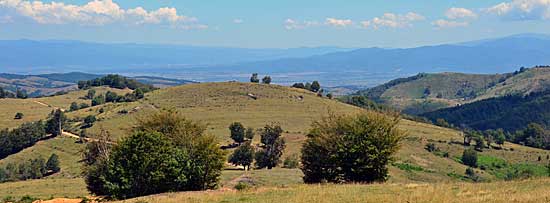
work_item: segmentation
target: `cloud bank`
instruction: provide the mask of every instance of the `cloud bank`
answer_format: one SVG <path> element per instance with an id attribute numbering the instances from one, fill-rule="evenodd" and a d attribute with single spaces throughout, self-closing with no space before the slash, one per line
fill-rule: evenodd
<path id="1" fill-rule="evenodd" d="M 149 11 L 141 7 L 127 9 L 123 9 L 116 3 L 111 0 L 94 0 L 82 5 L 67 4 L 60 2 L 55 2 L 45 3 L 41 1 L 5 0 L 0 0 L 0 10 L 3 10 L 18 17 L 26 18 L 40 24 L 68 24 L 91 25 L 100 25 L 120 23 L 133 25 L 156 24 L 169 25 L 176 28 L 191 29 L 203 29 L 208 27 L 205 25 L 199 24 L 197 18 L 183 15 L 179 15 L 176 8 L 165 7 Z"/>

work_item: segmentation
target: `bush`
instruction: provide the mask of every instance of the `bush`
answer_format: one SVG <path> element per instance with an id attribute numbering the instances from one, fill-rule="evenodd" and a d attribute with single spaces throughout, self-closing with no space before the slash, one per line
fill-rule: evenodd
<path id="1" fill-rule="evenodd" d="M 238 122 L 233 122 L 229 127 L 230 132 L 231 134 L 230 136 L 235 142 L 240 143 L 244 142 L 245 136 L 245 128 L 242 124 Z"/>
<path id="2" fill-rule="evenodd" d="M 23 119 L 24 115 L 23 113 L 19 112 L 17 112 L 14 117 L 14 119 L 18 120 Z"/>
<path id="3" fill-rule="evenodd" d="M 58 156 L 56 154 L 52 154 L 49 158 L 46 163 L 46 170 L 53 172 L 51 173 L 56 173 L 60 171 L 60 164 Z"/>
<path id="4" fill-rule="evenodd" d="M 122 140 L 110 151 L 106 141 L 90 143 L 85 152 L 84 161 L 85 165 L 84 170 L 85 178 L 88 188 L 93 194 L 106 196 L 114 198 L 126 198 L 171 191 L 201 190 L 212 189 L 217 186 L 225 160 L 225 154 L 219 147 L 217 141 L 214 136 L 204 134 L 206 126 L 190 121 L 180 116 L 175 112 L 162 111 L 139 119 L 134 134 Z"/>
<path id="5" fill-rule="evenodd" d="M 388 170 L 387 165 L 393 161 L 393 157 L 399 148 L 401 140 L 404 138 L 404 133 L 396 128 L 400 119 L 398 116 L 390 117 L 374 112 L 368 112 L 353 116 L 338 116 L 332 115 L 321 120 L 313 123 L 312 128 L 302 149 L 302 170 L 304 174 L 304 182 L 308 183 L 331 182 L 369 182 L 385 181 L 388 176 Z"/>
<path id="6" fill-rule="evenodd" d="M 247 183 L 243 182 L 238 182 L 234 187 L 235 189 L 239 191 L 247 190 L 252 187 L 251 186 L 251 185 Z"/>
<path id="7" fill-rule="evenodd" d="M 429 152 L 434 152 L 438 150 L 434 143 L 428 143 L 427 145 L 426 143 L 425 149 Z"/>
<path id="8" fill-rule="evenodd" d="M 154 133 L 138 132 L 124 139 L 116 145 L 109 157 L 106 173 L 102 176 L 105 181 L 105 188 L 107 193 L 110 197 L 123 199 L 152 194 L 171 191 L 179 191 L 191 188 L 187 181 L 191 176 L 189 168 L 191 164 L 189 155 L 184 151 L 173 144 L 170 140 L 159 133 Z"/>
<path id="9" fill-rule="evenodd" d="M 292 156 L 288 156 L 283 162 L 283 167 L 286 168 L 291 169 L 298 168 L 299 166 L 299 160 L 297 155 L 290 155 Z"/>
<path id="10" fill-rule="evenodd" d="M 478 156 L 476 151 L 470 148 L 469 148 L 465 150 L 464 149 L 463 154 L 461 160 L 463 164 L 464 164 L 471 167 L 477 167 L 478 163 Z"/>

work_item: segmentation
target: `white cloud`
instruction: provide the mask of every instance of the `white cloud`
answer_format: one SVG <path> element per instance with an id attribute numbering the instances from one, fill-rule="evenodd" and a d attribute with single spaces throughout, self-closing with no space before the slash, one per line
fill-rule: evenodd
<path id="1" fill-rule="evenodd" d="M 461 27 L 465 27 L 469 25 L 469 22 L 463 21 L 458 21 L 439 19 L 441 20 L 437 20 L 433 22 L 432 21 L 432 25 L 439 29 L 442 28 L 450 28 Z"/>
<path id="2" fill-rule="evenodd" d="M 325 23 L 327 25 L 337 27 L 346 27 L 353 24 L 353 21 L 349 19 L 342 19 L 330 18 L 326 18 Z"/>
<path id="3" fill-rule="evenodd" d="M 290 19 L 285 20 L 285 29 L 289 30 L 302 29 L 309 27 L 315 26 L 319 26 L 320 24 L 319 22 L 315 21 L 300 21 L 292 19 L 288 18 Z"/>
<path id="4" fill-rule="evenodd" d="M 454 7 L 449 9 L 448 9 L 445 14 L 445 16 L 449 19 L 456 19 L 473 18 L 477 18 L 477 14 L 474 12 L 468 9 L 464 8 L 458 8 Z"/>
<path id="5" fill-rule="evenodd" d="M 233 23 L 237 24 L 241 24 L 245 21 L 244 20 L 240 19 L 235 19 L 234 18 Z"/>
<path id="6" fill-rule="evenodd" d="M 84 5 L 79 5 L 67 4 L 60 2 L 55 2 L 45 3 L 41 1 L 5 0 L 0 0 L 0 9 L 5 9 L 22 17 L 28 18 L 40 24 L 71 24 L 71 23 L 83 25 L 100 25 L 116 23 L 124 23 L 137 25 L 144 24 L 166 24 L 174 27 L 186 29 L 203 29 L 208 26 L 199 24 L 196 18 L 177 14 L 177 9 L 165 7 L 156 10 L 148 11 L 141 7 L 132 8 L 127 10 L 123 9 L 116 3 L 111 0 L 94 0 L 89 2 Z"/>
<path id="7" fill-rule="evenodd" d="M 432 22 L 431 24 L 438 29 L 448 28 L 465 27 L 469 26 L 471 21 L 477 19 L 478 15 L 474 12 L 471 10 L 464 8 L 460 8 L 455 7 L 448 9 L 445 13 L 446 19 L 440 19 Z"/>
<path id="8" fill-rule="evenodd" d="M 411 12 L 408 13 L 404 15 L 391 13 L 386 13 L 382 16 L 380 17 L 376 17 L 370 20 L 364 21 L 361 22 L 361 25 L 366 28 L 371 27 L 375 29 L 379 29 L 381 27 L 398 28 L 411 27 L 413 22 L 418 21 L 422 21 L 426 19 L 425 17 L 419 14 Z"/>
<path id="9" fill-rule="evenodd" d="M 508 2 L 504 2 L 493 6 L 485 10 L 489 13 L 497 15 L 509 20 L 550 20 L 550 0 L 513 0 Z"/>

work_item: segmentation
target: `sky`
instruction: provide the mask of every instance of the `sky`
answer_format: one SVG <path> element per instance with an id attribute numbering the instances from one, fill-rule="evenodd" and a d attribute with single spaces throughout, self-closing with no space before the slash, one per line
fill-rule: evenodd
<path id="1" fill-rule="evenodd" d="M 54 1 L 0 0 L 0 39 L 5 40 L 21 39 L 44 40 L 75 40 L 110 43 L 184 44 L 188 45 L 257 48 L 280 48 L 334 46 L 355 48 L 362 47 L 387 47 L 400 48 L 449 43 L 500 37 L 523 33 L 537 33 L 550 34 L 550 0 L 292 0 L 114 0 L 58 0 Z"/>

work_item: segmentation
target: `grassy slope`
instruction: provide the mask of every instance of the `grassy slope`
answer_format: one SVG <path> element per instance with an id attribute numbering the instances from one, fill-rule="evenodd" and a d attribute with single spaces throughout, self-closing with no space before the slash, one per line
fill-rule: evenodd
<path id="1" fill-rule="evenodd" d="M 169 193 L 123 201 L 126 202 L 160 202 L 167 203 L 206 202 L 283 202 L 304 203 L 308 202 L 325 203 L 338 202 L 349 203 L 380 202 L 432 202 L 436 203 L 443 202 L 484 202 L 547 202 L 550 197 L 550 193 L 546 192 L 550 189 L 550 179 L 474 184 L 470 183 L 448 183 L 426 184 L 386 184 L 364 185 L 297 185 L 283 188 L 279 187 L 275 188 L 271 187 L 252 190 L 243 192 L 227 191 L 203 192 Z"/>
<path id="2" fill-rule="evenodd" d="M 145 100 L 138 102 L 113 106 L 113 110 L 99 115 L 103 120 L 97 123 L 90 131 L 97 132 L 99 128 L 105 128 L 116 136 L 126 134 L 138 117 L 159 109 L 174 109 L 191 119 L 209 124 L 208 132 L 217 135 L 224 141 L 228 141 L 229 130 L 227 128 L 231 122 L 240 121 L 247 127 L 260 128 L 269 123 L 273 122 L 281 125 L 288 133 L 303 134 L 308 130 L 310 122 L 330 112 L 345 114 L 359 112 L 358 108 L 340 103 L 336 101 L 317 97 L 315 94 L 298 89 L 274 85 L 269 85 L 227 82 L 228 83 L 211 83 L 193 84 L 163 89 L 147 94 Z M 128 110 L 130 114 L 124 115 L 115 113 L 122 109 Z M 257 96 L 257 101 L 246 95 L 253 94 Z M 299 99 L 301 95 L 303 99 Z"/>
<path id="3" fill-rule="evenodd" d="M 13 128 L 18 126 L 25 122 L 42 120 L 46 119 L 50 112 L 55 108 L 69 109 L 71 102 L 92 104 L 90 100 L 79 99 L 87 95 L 87 90 L 81 90 L 79 91 L 74 91 L 64 95 L 50 97 L 23 99 L 0 99 L 0 121 L 0 128 Z M 96 95 L 103 94 L 107 91 L 112 91 L 122 95 L 130 91 L 128 90 L 122 90 L 105 87 L 96 87 Z M 20 120 L 15 120 L 14 117 L 17 112 L 20 112 L 24 114 L 24 118 Z"/>
<path id="4" fill-rule="evenodd" d="M 106 111 L 97 117 L 101 119 L 92 130 L 97 132 L 100 128 L 108 129 L 115 136 L 120 137 L 126 134 L 137 117 L 162 108 L 167 109 L 174 109 L 194 120 L 199 120 L 210 124 L 208 132 L 219 136 L 222 142 L 229 142 L 227 125 L 235 121 L 241 121 L 247 126 L 258 128 L 270 122 L 278 122 L 288 132 L 284 134 L 288 144 L 285 156 L 299 153 L 301 145 L 305 139 L 304 135 L 313 120 L 325 115 L 330 111 L 336 113 L 348 114 L 363 111 L 355 107 L 324 98 L 320 98 L 313 94 L 297 89 L 272 85 L 266 85 L 242 83 L 207 83 L 187 85 L 159 90 L 147 95 L 145 100 L 131 103 L 109 104 L 102 106 Z M 406 164 L 422 168 L 421 172 L 401 169 L 391 166 L 389 183 L 448 182 L 454 182 L 459 179 L 448 174 L 464 175 L 465 166 L 455 161 L 456 157 L 460 157 L 463 149 L 462 145 L 448 143 L 462 140 L 460 132 L 431 125 L 404 120 L 400 124 L 400 128 L 407 131 L 408 136 L 397 156 L 398 163 Z M 231 187 L 231 180 L 241 176 L 247 176 L 260 186 L 273 186 L 290 185 L 295 188 L 305 186 L 292 186 L 301 182 L 301 174 L 299 170 L 276 169 L 272 171 L 254 171 L 244 175 L 242 171 L 226 170 L 222 177 L 222 185 Z M 504 150 L 487 150 L 480 155 L 495 157 L 507 160 L 511 163 L 530 163 L 543 165 L 548 162 L 545 157 L 550 154 L 546 151 L 511 144 L 507 144 Z M 437 156 L 424 150 L 425 145 L 430 142 L 436 143 L 437 147 L 450 153 L 449 159 Z M 98 107 L 68 113 L 72 117 L 78 117 L 90 114 L 98 114 Z M 495 180 L 496 176 L 487 172 L 478 170 L 481 176 L 489 180 Z M 79 165 L 75 163 L 80 155 L 72 154 L 72 158 L 66 158 L 75 164 L 74 172 Z M 74 142 L 57 143 L 52 146 L 66 146 L 73 147 Z M 254 100 L 247 96 L 248 92 L 258 96 L 258 100 Z M 55 181 L 75 181 L 61 176 Z M 30 191 L 21 188 L 17 194 L 24 195 Z M 127 114 L 116 113 L 123 109 L 131 112 Z M 46 147 L 42 154 L 47 154 L 52 152 Z M 35 150 L 41 145 L 39 144 L 27 150 Z M 544 157 L 542 162 L 537 161 L 538 156 Z M 33 155 L 18 155 L 13 156 L 28 157 Z M 71 191 L 76 194 L 84 191 Z M 297 99 L 303 95 L 303 100 Z M 514 151 L 509 150 L 514 147 Z"/>

